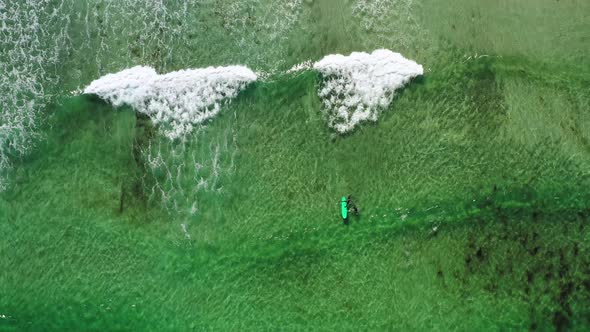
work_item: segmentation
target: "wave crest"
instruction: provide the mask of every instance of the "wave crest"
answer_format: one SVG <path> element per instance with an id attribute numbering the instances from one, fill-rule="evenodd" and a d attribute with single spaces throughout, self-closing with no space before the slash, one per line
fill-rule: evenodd
<path id="1" fill-rule="evenodd" d="M 329 55 L 314 64 L 313 68 L 323 74 L 324 80 L 317 94 L 322 99 L 329 126 L 341 133 L 345 133 L 351 130 L 362 121 L 376 121 L 381 110 L 390 104 L 396 90 L 402 87 L 413 78 L 423 74 L 423 67 L 415 62 L 405 58 L 400 54 L 384 49 L 379 49 L 370 54 L 362 52 L 354 52 L 347 56 L 338 54 L 334 55 Z"/>
<path id="2" fill-rule="evenodd" d="M 108 74 L 94 81 L 84 89 L 84 93 L 95 94 L 116 106 L 129 105 L 139 112 L 147 114 L 155 124 L 159 124 L 163 128 L 165 135 L 172 139 L 180 137 L 191 132 L 194 126 L 203 122 L 213 117 L 219 113 L 221 104 L 224 100 L 235 97 L 247 84 L 256 80 L 257 76 L 252 70 L 242 66 L 210 67 L 202 69 L 196 69 L 182 70 L 160 75 L 151 67 L 138 66 L 112 74 Z"/>

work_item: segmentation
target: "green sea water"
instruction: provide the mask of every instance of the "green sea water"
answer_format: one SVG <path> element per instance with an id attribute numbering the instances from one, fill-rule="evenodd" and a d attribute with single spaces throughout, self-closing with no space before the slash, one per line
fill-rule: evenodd
<path id="1" fill-rule="evenodd" d="M 62 331 L 67 330 L 209 330 L 222 331 L 261 330 L 588 330 L 590 319 L 590 2 L 573 0 L 548 1 L 330 0 L 157 1 L 153 0 L 0 0 L 0 330 Z M 80 94 L 82 89 L 98 77 L 138 65 L 152 66 L 161 74 L 183 69 L 237 64 L 247 66 L 262 76 L 221 107 L 221 112 L 181 140 L 170 141 L 148 117 L 127 106 L 116 108 L 96 96 Z M 423 65 L 425 73 L 400 90 L 376 122 L 366 122 L 343 136 L 327 126 L 318 89 L 325 77 L 313 70 L 286 73 L 293 65 L 330 55 L 372 50 L 387 48 Z M 352 193 L 361 213 L 344 226 L 340 217 L 340 198 Z"/>

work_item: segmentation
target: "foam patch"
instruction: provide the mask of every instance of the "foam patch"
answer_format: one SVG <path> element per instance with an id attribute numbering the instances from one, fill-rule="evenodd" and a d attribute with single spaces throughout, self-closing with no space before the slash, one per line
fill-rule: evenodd
<path id="1" fill-rule="evenodd" d="M 379 49 L 370 54 L 362 52 L 353 52 L 349 56 L 339 55 L 329 55 L 314 64 L 313 68 L 321 73 L 325 78 L 318 92 L 318 96 L 322 99 L 329 126 L 342 134 L 350 131 L 363 121 L 377 121 L 380 112 L 390 104 L 396 90 L 402 87 L 415 77 L 423 74 L 423 67 L 415 62 L 405 58 L 401 54 L 383 49 Z"/>
<path id="2" fill-rule="evenodd" d="M 117 107 L 125 104 L 129 105 L 139 112 L 146 114 L 164 130 L 165 135 L 172 139 L 180 137 L 191 132 L 195 126 L 219 114 L 221 103 L 225 100 L 235 97 L 247 84 L 256 80 L 257 76 L 254 72 L 244 66 L 213 67 L 198 69 L 182 70 L 160 75 L 151 67 L 138 66 L 113 74 L 108 74 L 94 81 L 84 89 L 84 93 L 95 94 L 111 103 Z"/>

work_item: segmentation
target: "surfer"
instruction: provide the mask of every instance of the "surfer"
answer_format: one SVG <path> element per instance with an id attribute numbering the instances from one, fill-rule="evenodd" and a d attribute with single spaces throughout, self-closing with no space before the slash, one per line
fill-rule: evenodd
<path id="1" fill-rule="evenodd" d="M 343 196 L 341 200 L 341 214 L 343 221 L 344 224 L 347 225 L 349 224 L 348 213 L 351 212 L 355 214 L 356 215 L 358 215 L 358 209 L 354 203 L 350 194 L 348 197 Z"/>
<path id="2" fill-rule="evenodd" d="M 347 199 L 347 207 L 349 212 L 351 211 L 356 215 L 358 216 L 359 212 L 358 213 L 358 209 L 355 203 L 353 202 L 352 197 L 350 194 Z"/>

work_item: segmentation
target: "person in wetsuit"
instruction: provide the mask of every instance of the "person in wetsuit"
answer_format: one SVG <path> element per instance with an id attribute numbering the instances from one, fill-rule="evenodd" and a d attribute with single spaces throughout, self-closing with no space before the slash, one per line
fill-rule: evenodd
<path id="1" fill-rule="evenodd" d="M 348 211 L 353 213 L 358 216 L 359 212 L 357 207 L 355 203 L 353 202 L 352 197 L 350 194 L 347 198 L 347 205 Z"/>
<path id="2" fill-rule="evenodd" d="M 359 212 L 358 213 L 358 209 L 354 203 L 350 194 L 348 197 L 342 197 L 341 204 L 341 215 L 343 219 L 343 223 L 347 225 L 349 224 L 349 220 L 348 215 L 350 212 L 353 213 L 358 216 Z"/>

